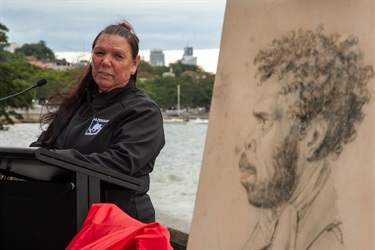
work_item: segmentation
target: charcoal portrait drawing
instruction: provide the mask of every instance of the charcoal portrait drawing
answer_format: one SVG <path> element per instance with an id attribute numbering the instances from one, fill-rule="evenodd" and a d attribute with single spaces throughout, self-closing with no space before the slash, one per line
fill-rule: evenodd
<path id="1" fill-rule="evenodd" d="M 253 60 L 256 70 L 255 80 L 262 93 L 253 107 L 252 114 L 257 121 L 245 139 L 243 149 L 239 159 L 240 182 L 245 190 L 246 197 L 250 205 L 258 209 L 260 214 L 255 227 L 244 244 L 243 249 L 343 249 L 345 244 L 345 236 L 340 228 L 343 222 L 339 217 L 337 211 L 335 186 L 332 181 L 331 167 L 330 163 L 339 157 L 344 147 L 356 139 L 358 125 L 366 118 L 362 108 L 371 100 L 371 94 L 367 87 L 374 75 L 373 66 L 364 62 L 365 54 L 361 51 L 359 39 L 355 35 L 325 34 L 324 28 L 322 24 L 315 30 L 293 30 L 280 37 L 274 39 L 270 45 L 261 49 Z"/>
<path id="2" fill-rule="evenodd" d="M 220 250 L 277 250 L 292 250 L 375 249 L 375 154 L 375 99 L 374 95 L 375 37 L 375 2 L 351 0 L 342 1 L 280 0 L 261 1 L 257 0 L 227 0 L 217 71 L 215 79 L 204 151 L 187 250 L 215 249 Z"/>

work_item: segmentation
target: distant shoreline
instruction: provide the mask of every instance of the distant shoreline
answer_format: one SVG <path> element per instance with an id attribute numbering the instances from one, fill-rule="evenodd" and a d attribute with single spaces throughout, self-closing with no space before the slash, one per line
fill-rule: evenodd
<path id="1" fill-rule="evenodd" d="M 43 113 L 43 108 L 40 106 L 36 106 L 35 108 L 23 109 L 19 109 L 15 110 L 17 113 L 22 115 L 24 119 L 17 119 L 13 116 L 12 118 L 15 123 L 39 123 L 40 121 L 41 116 Z M 188 121 L 188 120 L 203 119 L 207 120 L 209 117 L 209 113 L 203 113 L 199 114 L 191 113 L 186 113 L 184 112 L 178 116 L 176 115 L 170 115 L 166 113 L 162 113 L 164 121 L 165 120 L 180 119 Z"/>

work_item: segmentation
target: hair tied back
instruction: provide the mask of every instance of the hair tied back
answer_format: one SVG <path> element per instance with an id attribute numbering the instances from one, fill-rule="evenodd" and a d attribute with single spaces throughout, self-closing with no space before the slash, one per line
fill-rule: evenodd
<path id="1" fill-rule="evenodd" d="M 129 23 L 125 21 L 122 21 L 118 24 L 126 28 L 132 33 L 134 34 L 134 32 L 133 28 Z"/>

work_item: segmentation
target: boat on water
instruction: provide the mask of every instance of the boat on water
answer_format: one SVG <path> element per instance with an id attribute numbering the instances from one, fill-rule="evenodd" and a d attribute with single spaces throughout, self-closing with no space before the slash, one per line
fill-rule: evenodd
<path id="1" fill-rule="evenodd" d="M 163 123 L 166 124 L 187 124 L 189 121 L 189 119 L 179 118 L 171 118 L 167 119 L 163 119 Z"/>
<path id="2" fill-rule="evenodd" d="M 194 124 L 208 124 L 208 119 L 196 118 L 194 122 Z"/>

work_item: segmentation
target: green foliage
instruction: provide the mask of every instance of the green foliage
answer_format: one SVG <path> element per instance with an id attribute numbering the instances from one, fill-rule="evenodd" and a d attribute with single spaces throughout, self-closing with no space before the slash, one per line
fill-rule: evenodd
<path id="1" fill-rule="evenodd" d="M 7 27 L 4 24 L 0 23 L 0 51 L 3 51 L 5 47 L 7 47 L 9 45 L 8 42 L 8 38 L 6 32 L 8 32 L 9 31 Z"/>
<path id="2" fill-rule="evenodd" d="M 26 56 L 34 56 L 38 59 L 55 59 L 55 56 L 52 50 L 47 47 L 45 42 L 43 41 L 39 41 L 38 43 L 28 44 L 24 44 L 21 48 L 17 48 L 15 51 L 15 53 L 20 53 Z"/>
<path id="3" fill-rule="evenodd" d="M 190 65 L 181 63 L 181 61 L 177 61 L 176 63 L 171 63 L 169 67 L 173 69 L 173 73 L 175 73 L 176 77 L 178 77 L 184 72 L 189 71 L 198 72 L 202 72 L 202 70 L 199 66 L 195 65 Z"/>
<path id="4" fill-rule="evenodd" d="M 154 74 L 159 76 L 163 76 L 161 75 L 165 72 L 169 72 L 169 68 L 166 66 L 155 66 L 154 69 Z"/>
<path id="5" fill-rule="evenodd" d="M 150 77 L 146 80 L 137 82 L 138 86 L 148 94 L 159 106 L 163 110 L 176 108 L 177 102 L 177 86 L 180 85 L 180 102 L 181 108 L 189 108 L 204 107 L 209 111 L 214 81 L 214 75 L 206 72 L 202 71 L 200 67 L 195 65 L 188 65 L 178 62 L 170 65 L 177 77 L 160 77 L 165 72 L 170 72 L 170 68 L 163 66 L 154 67 L 154 77 Z"/>
<path id="6" fill-rule="evenodd" d="M 28 87 L 32 86 L 32 83 L 37 81 L 36 75 L 42 70 L 30 64 L 24 60 L 10 60 L 0 64 L 0 89 L 1 97 L 8 96 L 20 92 Z M 3 124 L 13 124 L 13 121 L 10 116 L 13 112 L 13 115 L 19 118 L 19 115 L 11 109 L 18 108 L 22 108 L 31 106 L 32 101 L 35 97 L 35 93 L 31 91 L 19 96 L 15 98 L 9 99 L 0 103 L 0 130 L 4 128 Z"/>
<path id="7" fill-rule="evenodd" d="M 43 78 L 47 80 L 47 84 L 41 88 L 36 88 L 19 96 L 0 102 L 0 130 L 4 129 L 4 124 L 13 124 L 12 115 L 18 119 L 23 118 L 13 109 L 22 108 L 28 108 L 32 106 L 33 100 L 46 100 L 52 94 L 64 88 L 66 89 L 66 85 L 75 77 L 75 71 L 58 71 L 42 69 L 30 64 L 24 59 L 14 59 L 1 63 L 0 64 L 0 91 L 1 95 L 0 98 L 20 92 L 31 86 L 39 80 Z"/>
<path id="8" fill-rule="evenodd" d="M 25 57 L 23 56 L 16 55 L 4 50 L 5 51 L 1 51 L 0 49 L 0 62 L 2 62 L 14 59 L 22 59 Z"/>
<path id="9" fill-rule="evenodd" d="M 76 82 L 74 81 L 77 77 L 77 73 L 78 75 L 77 69 L 74 69 L 65 71 L 48 70 L 44 70 L 39 74 L 40 78 L 43 78 L 47 80 L 47 84 L 41 88 L 36 89 L 36 99 L 37 99 L 43 102 L 44 101 L 48 100 L 48 98 L 52 95 L 56 93 L 65 92 L 67 92 L 71 89 L 72 85 Z"/>
<path id="10" fill-rule="evenodd" d="M 155 73 L 152 71 L 154 71 L 153 67 L 150 64 L 143 60 L 140 60 L 140 61 L 138 65 L 138 71 L 141 72 L 146 72 L 151 74 Z"/>
<path id="11" fill-rule="evenodd" d="M 8 46 L 8 38 L 6 32 L 8 32 L 9 31 L 7 27 L 1 23 L 0 24 L 0 62 L 6 60 L 7 56 L 9 53 L 4 50 L 4 48 Z"/>

